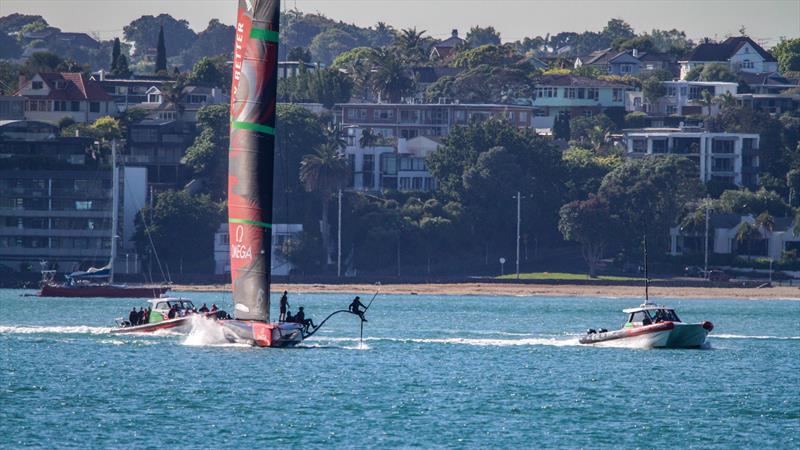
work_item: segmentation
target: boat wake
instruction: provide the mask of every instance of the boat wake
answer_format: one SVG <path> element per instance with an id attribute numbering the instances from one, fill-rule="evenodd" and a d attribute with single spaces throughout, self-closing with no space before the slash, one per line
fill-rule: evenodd
<path id="1" fill-rule="evenodd" d="M 191 318 L 191 330 L 182 343 L 183 345 L 201 347 L 250 347 L 254 344 L 250 342 L 232 342 L 232 337 L 225 334 L 225 329 L 213 320 L 196 315 Z"/>
<path id="2" fill-rule="evenodd" d="M 110 332 L 112 328 L 106 327 L 76 326 L 0 326 L 0 334 L 88 334 L 95 335 L 106 334 Z"/>
<path id="3" fill-rule="evenodd" d="M 577 338 L 534 338 L 512 339 L 470 338 L 398 338 L 376 337 L 366 337 L 363 341 L 386 342 L 392 342 L 410 344 L 434 344 L 457 345 L 492 347 L 521 346 L 575 346 L 580 345 Z M 359 338 L 342 338 L 326 337 L 318 340 L 324 342 L 354 342 L 358 343 Z"/>
<path id="4" fill-rule="evenodd" d="M 711 339 L 741 339 L 764 340 L 800 340 L 800 336 L 780 336 L 758 335 L 748 335 L 726 334 L 713 334 L 708 336 Z"/>

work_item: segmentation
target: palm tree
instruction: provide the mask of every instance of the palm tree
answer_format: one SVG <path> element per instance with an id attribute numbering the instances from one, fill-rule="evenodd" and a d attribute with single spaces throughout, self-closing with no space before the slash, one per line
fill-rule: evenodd
<path id="1" fill-rule="evenodd" d="M 693 102 L 701 106 L 701 114 L 708 116 L 712 115 L 711 114 L 711 106 L 715 103 L 713 95 L 707 90 L 702 90 L 699 98 L 693 100 Z M 706 114 L 702 111 L 706 110 L 708 113 Z"/>
<path id="2" fill-rule="evenodd" d="M 426 59 L 425 50 L 423 46 L 424 41 L 423 36 L 426 30 L 419 31 L 419 33 L 415 27 L 401 30 L 395 42 L 395 46 L 408 62 L 419 62 Z"/>
<path id="3" fill-rule="evenodd" d="M 328 141 L 318 146 L 313 154 L 305 155 L 301 163 L 300 172 L 300 180 L 307 191 L 316 193 L 321 200 L 322 212 L 321 224 L 323 253 L 323 266 L 327 265 L 329 254 L 329 224 L 328 219 L 329 201 L 332 194 L 343 186 L 349 172 L 346 156 L 340 152 L 340 147 L 337 143 Z"/>
<path id="4" fill-rule="evenodd" d="M 775 224 L 775 219 L 769 212 L 765 211 L 758 216 L 755 220 L 754 224 L 758 227 L 770 233 L 774 230 Z"/>
<path id="5" fill-rule="evenodd" d="M 730 108 L 736 106 L 736 100 L 734 96 L 729 92 L 723 94 L 714 98 L 714 101 L 718 104 L 724 109 Z"/>
<path id="6" fill-rule="evenodd" d="M 401 97 L 411 91 L 413 87 L 413 81 L 409 76 L 405 67 L 395 53 L 385 49 L 379 49 L 374 51 L 371 57 L 371 61 L 373 68 L 372 79 L 373 89 L 383 98 L 395 103 L 400 101 Z"/>
<path id="7" fill-rule="evenodd" d="M 742 222 L 738 228 L 736 235 L 736 239 L 739 244 L 746 243 L 747 251 L 747 255 L 751 255 L 752 248 L 752 241 L 761 238 L 761 232 L 758 226 L 755 225 L 748 222 Z"/>

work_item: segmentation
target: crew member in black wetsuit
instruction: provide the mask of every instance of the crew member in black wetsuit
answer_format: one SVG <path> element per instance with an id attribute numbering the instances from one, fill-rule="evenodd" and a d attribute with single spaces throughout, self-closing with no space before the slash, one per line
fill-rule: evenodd
<path id="1" fill-rule="evenodd" d="M 304 307 L 300 306 L 297 314 L 293 317 L 294 322 L 300 324 L 304 326 L 305 331 L 308 331 L 309 326 L 316 328 L 314 324 L 312 319 L 305 319 Z"/>
<path id="2" fill-rule="evenodd" d="M 366 308 L 360 301 L 360 297 L 356 296 L 353 300 L 349 306 L 349 312 L 359 315 L 362 321 L 367 321 L 363 315 L 366 309 Z M 361 310 L 362 307 L 365 310 Z"/>
<path id="3" fill-rule="evenodd" d="M 279 321 L 282 322 L 286 321 L 286 313 L 289 306 L 287 295 L 287 291 L 284 291 L 282 296 L 281 296 L 279 305 L 280 309 L 280 312 Z"/>
<path id="4" fill-rule="evenodd" d="M 168 319 L 174 319 L 177 315 L 178 312 L 176 306 L 174 305 L 170 305 L 170 308 L 168 314 Z"/>
<path id="5" fill-rule="evenodd" d="M 199 312 L 203 313 L 207 313 L 210 311 L 204 302 L 203 304 L 199 310 Z"/>
<path id="6" fill-rule="evenodd" d="M 131 327 L 136 325 L 137 313 L 135 307 L 134 307 L 129 314 L 129 319 L 128 321 Z"/>

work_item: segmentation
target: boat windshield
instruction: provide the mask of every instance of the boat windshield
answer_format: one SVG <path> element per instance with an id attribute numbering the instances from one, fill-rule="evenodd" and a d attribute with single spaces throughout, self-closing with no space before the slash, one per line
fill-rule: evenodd
<path id="1" fill-rule="evenodd" d="M 658 309 L 653 316 L 655 322 L 667 321 L 676 322 L 681 322 L 674 310 L 670 309 Z"/>

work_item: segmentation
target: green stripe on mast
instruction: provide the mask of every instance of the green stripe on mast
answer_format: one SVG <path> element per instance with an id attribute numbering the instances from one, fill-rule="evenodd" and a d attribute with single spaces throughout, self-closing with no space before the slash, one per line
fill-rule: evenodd
<path id="1" fill-rule="evenodd" d="M 267 228 L 271 229 L 272 225 L 268 223 L 264 222 L 246 219 L 233 218 L 229 218 L 229 223 L 239 223 L 259 226 L 263 228 Z"/>
<path id="2" fill-rule="evenodd" d="M 275 43 L 278 43 L 279 39 L 279 33 L 271 30 L 259 28 L 252 28 L 251 30 L 250 37 L 256 39 L 262 40 Z"/>
<path id="3" fill-rule="evenodd" d="M 275 128 L 256 123 L 236 121 L 232 121 L 232 126 L 233 128 L 246 130 L 259 132 L 264 134 L 275 135 Z"/>

